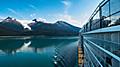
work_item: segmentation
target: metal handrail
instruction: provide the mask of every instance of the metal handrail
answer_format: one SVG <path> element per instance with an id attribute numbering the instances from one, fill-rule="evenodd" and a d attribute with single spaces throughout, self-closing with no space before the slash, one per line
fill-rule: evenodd
<path id="1" fill-rule="evenodd" d="M 92 51 L 88 48 L 90 52 L 93 56 L 100 66 L 100 67 L 104 67 L 102 65 L 96 57 Z M 88 47 L 88 44 L 85 42 L 84 42 L 87 47 Z"/>
<path id="2" fill-rule="evenodd" d="M 116 32 L 120 32 L 120 25 L 115 26 L 110 27 L 102 28 L 95 30 L 83 33 L 83 35 L 86 34 L 90 34 L 101 33 L 105 33 Z"/>
<path id="3" fill-rule="evenodd" d="M 87 39 L 86 38 L 87 41 L 91 43 L 91 44 L 95 46 L 102 51 L 106 53 L 120 62 L 120 57 L 119 57 L 116 55 L 103 48 L 99 46 L 93 42 Z"/>
<path id="4" fill-rule="evenodd" d="M 94 67 L 93 61 L 92 63 L 91 61 L 92 61 L 89 55 L 88 57 L 89 59 L 93 66 Z M 86 53 L 87 51 L 87 54 L 89 54 L 87 50 L 85 49 Z M 84 44 L 84 48 L 87 48 L 86 47 Z M 90 66 L 89 65 L 89 67 L 90 67 Z"/>

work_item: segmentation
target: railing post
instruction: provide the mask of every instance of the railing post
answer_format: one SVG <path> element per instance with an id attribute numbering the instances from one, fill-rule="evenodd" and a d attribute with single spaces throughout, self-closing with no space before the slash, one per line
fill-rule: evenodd
<path id="1" fill-rule="evenodd" d="M 100 6 L 99 9 L 100 13 L 99 11 L 100 15 L 99 13 L 100 21 L 100 28 L 102 28 L 102 19 L 103 21 L 102 16 L 102 11 Z"/>

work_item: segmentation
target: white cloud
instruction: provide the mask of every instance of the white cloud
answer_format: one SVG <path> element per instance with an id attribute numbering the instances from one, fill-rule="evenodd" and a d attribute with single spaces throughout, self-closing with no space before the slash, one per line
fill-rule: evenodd
<path id="1" fill-rule="evenodd" d="M 35 18 L 36 17 L 36 13 L 34 13 L 30 15 L 31 18 Z"/>
<path id="2" fill-rule="evenodd" d="M 64 4 L 64 10 L 65 8 L 64 13 L 67 14 L 68 14 L 68 10 L 71 5 L 71 2 L 67 0 L 62 1 L 60 2 Z"/>
<path id="3" fill-rule="evenodd" d="M 20 23 L 21 21 L 21 24 L 25 27 L 23 28 L 28 28 L 30 30 L 32 29 L 27 25 L 33 21 L 29 20 L 18 20 Z"/>
<path id="4" fill-rule="evenodd" d="M 80 27 L 80 21 L 76 19 L 72 16 L 69 14 L 68 14 L 70 6 L 71 8 L 72 3 L 70 0 L 65 0 L 60 2 L 64 4 L 64 14 L 55 15 L 58 17 L 56 18 L 60 18 L 57 20 L 61 19 L 60 20 L 68 21 L 67 22 L 75 26 Z"/>
<path id="5" fill-rule="evenodd" d="M 38 18 L 38 21 L 42 21 L 46 23 L 47 23 L 47 20 L 42 18 Z"/>
<path id="6" fill-rule="evenodd" d="M 14 10 L 10 8 L 6 8 L 9 9 L 7 10 L 15 14 L 16 14 L 18 13 Z"/>
<path id="7" fill-rule="evenodd" d="M 25 18 L 22 16 L 14 10 L 10 8 L 6 8 L 9 9 L 7 10 L 14 14 L 22 18 Z"/>
<path id="8" fill-rule="evenodd" d="M 6 17 L 0 16 L 0 19 L 4 19 Z"/>
<path id="9" fill-rule="evenodd" d="M 0 16 L 0 23 L 5 17 Z"/>
<path id="10" fill-rule="evenodd" d="M 61 19 L 62 19 L 69 22 L 69 23 L 78 27 L 80 27 L 79 24 L 80 26 L 80 21 L 75 19 L 75 18 L 69 15 L 63 15 Z"/>
<path id="11" fill-rule="evenodd" d="M 38 10 L 37 7 L 31 4 L 28 6 L 35 10 Z"/>
<path id="12" fill-rule="evenodd" d="M 53 16 L 53 17 L 55 21 L 54 22 L 61 20 L 61 21 L 65 21 L 75 26 L 80 27 L 81 27 L 80 21 L 76 19 L 77 18 L 70 16 L 72 15 L 64 14 L 56 14 L 54 15 Z"/>
<path id="13" fill-rule="evenodd" d="M 61 1 L 65 6 L 69 7 L 71 4 L 71 2 L 67 0 L 63 0 L 65 1 Z"/>

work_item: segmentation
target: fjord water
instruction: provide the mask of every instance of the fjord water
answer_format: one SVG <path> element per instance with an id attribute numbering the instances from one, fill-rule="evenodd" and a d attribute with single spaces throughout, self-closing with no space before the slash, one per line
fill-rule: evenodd
<path id="1" fill-rule="evenodd" d="M 54 59 L 53 58 L 54 54 L 55 56 L 56 50 L 57 49 L 61 50 L 59 52 L 65 49 L 67 49 L 63 52 L 60 52 L 64 54 L 65 51 L 66 53 L 70 52 L 66 50 L 71 50 L 72 52 L 73 47 L 76 47 L 78 44 L 78 37 L 41 37 L 37 36 L 37 37 L 32 36 L 24 37 L 20 36 L 16 37 L 9 36 L 7 37 L 0 37 L 0 67 L 53 67 L 55 66 L 53 61 Z M 70 59 L 71 60 L 72 62 L 72 59 Z M 69 53 L 71 54 L 73 53 Z M 73 57 L 73 55 L 70 56 L 72 56 Z M 74 59 L 76 57 L 73 58 Z M 76 56 L 75 54 L 74 57 L 75 55 Z"/>

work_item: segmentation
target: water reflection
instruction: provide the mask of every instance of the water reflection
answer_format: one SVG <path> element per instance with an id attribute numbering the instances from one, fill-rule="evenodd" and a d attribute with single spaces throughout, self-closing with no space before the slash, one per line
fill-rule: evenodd
<path id="1" fill-rule="evenodd" d="M 36 37 L 30 36 L 32 37 L 0 37 L 0 67 L 11 67 L 9 66 L 14 67 L 12 66 L 17 67 L 29 67 L 27 66 L 32 67 L 54 67 L 53 63 L 52 59 L 53 61 L 54 52 L 55 54 L 55 49 L 57 48 L 61 49 L 62 47 L 72 45 L 77 44 L 77 42 L 78 38 L 76 37 Z M 15 62 L 16 64 L 13 63 Z M 70 46 L 69 48 L 71 48 Z"/>
<path id="2" fill-rule="evenodd" d="M 1 40 L 0 41 L 0 48 L 1 52 L 4 52 L 6 54 L 12 54 L 16 53 L 17 49 L 21 48 L 24 43 L 24 40 L 14 39 L 3 39 Z"/>

